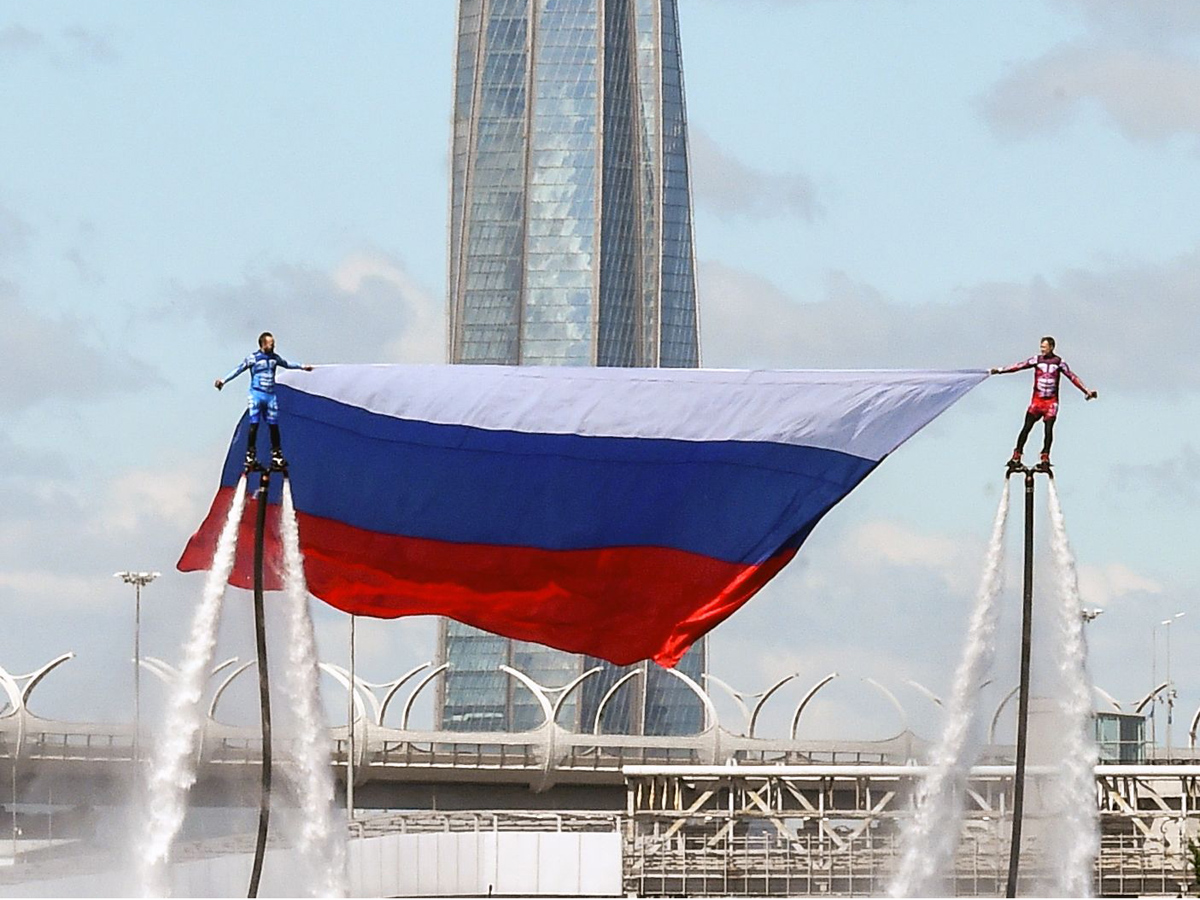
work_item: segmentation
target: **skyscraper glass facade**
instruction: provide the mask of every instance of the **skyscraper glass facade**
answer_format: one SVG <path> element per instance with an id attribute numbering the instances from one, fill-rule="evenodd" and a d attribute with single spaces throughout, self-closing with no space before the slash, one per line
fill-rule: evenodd
<path id="1" fill-rule="evenodd" d="M 686 123 L 676 0 L 460 0 L 453 131 L 450 227 L 450 359 L 457 363 L 695 367 L 699 362 Z M 622 682 L 629 670 L 526 643 L 507 641 L 449 621 L 441 629 L 440 656 L 451 664 L 443 679 L 438 712 L 442 727 L 464 730 L 524 730 L 542 722 L 541 707 L 527 688 L 497 668 L 507 664 L 549 688 L 562 688 L 594 666 L 602 668 L 566 697 L 557 721 L 567 727 L 610 731 L 666 734 L 696 732 L 704 726 L 702 705 L 683 681 L 651 664 Z M 706 662 L 703 642 L 678 667 L 698 682 Z"/>

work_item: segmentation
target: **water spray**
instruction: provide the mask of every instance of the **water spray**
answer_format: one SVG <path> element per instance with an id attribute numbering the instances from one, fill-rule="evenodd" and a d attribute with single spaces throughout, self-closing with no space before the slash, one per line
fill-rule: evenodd
<path id="1" fill-rule="evenodd" d="M 1049 515 L 1051 526 L 1051 546 L 1057 583 L 1058 605 L 1056 620 L 1055 662 L 1060 684 L 1062 723 L 1062 761 L 1057 775 L 1049 785 L 1050 801 L 1059 813 L 1059 827 L 1052 832 L 1050 855 L 1056 862 L 1047 891 L 1050 896 L 1091 896 L 1093 862 L 1099 850 L 1099 822 L 1094 796 L 1094 770 L 1098 755 L 1093 735 L 1089 733 L 1092 719 L 1092 702 L 1086 670 L 1085 618 L 1079 590 L 1076 564 L 1066 532 L 1065 521 L 1055 484 L 1052 479 L 1049 484 Z"/>
<path id="2" fill-rule="evenodd" d="M 303 729 L 298 741 L 298 791 L 304 820 L 297 843 L 303 860 L 314 868 L 313 888 L 319 896 L 345 896 L 344 849 L 333 821 L 333 782 L 329 770 L 329 748 L 323 744 L 315 636 L 309 611 L 296 517 L 285 463 L 277 460 L 268 468 L 251 462 L 238 482 L 224 522 L 184 652 L 184 660 L 170 698 L 165 728 L 148 773 L 148 813 L 137 857 L 143 895 L 164 897 L 169 891 L 168 866 L 171 850 L 182 826 L 186 810 L 186 793 L 196 781 L 196 741 L 203 722 L 200 701 L 206 674 L 212 660 L 226 585 L 235 565 L 238 534 L 247 498 L 248 483 L 257 477 L 253 566 L 254 613 L 261 723 L 261 777 L 258 824 L 247 897 L 258 897 L 269 829 L 273 763 L 272 728 L 264 594 L 268 495 L 273 473 L 283 476 L 281 520 L 285 585 L 288 594 L 289 656 L 284 687 Z"/>
<path id="3" fill-rule="evenodd" d="M 945 726 L 932 754 L 930 773 L 921 782 L 915 815 L 904 827 L 900 862 L 888 892 L 892 897 L 935 896 L 945 892 L 942 880 L 946 871 L 952 871 L 968 778 L 981 746 L 978 737 L 979 692 L 994 661 L 999 595 L 1003 586 L 1005 537 L 1010 495 L 1006 482 L 994 520 L 965 647 L 955 675 Z"/>
<path id="4" fill-rule="evenodd" d="M 285 690 L 300 723 L 300 733 L 296 744 L 297 786 L 303 820 L 296 846 L 300 860 L 312 869 L 313 895 L 318 896 L 341 897 L 346 895 L 344 831 L 334 820 L 334 785 L 330 767 L 330 748 L 327 734 L 322 727 L 323 719 L 320 701 L 318 657 L 299 540 L 299 532 L 289 479 L 284 479 L 281 507 L 281 533 L 283 541 L 284 578 L 287 597 L 288 665 L 285 671 Z"/>
<path id="5" fill-rule="evenodd" d="M 195 744 L 203 722 L 199 704 L 217 641 L 217 628 L 227 580 L 234 566 L 237 537 L 246 495 L 246 478 L 238 482 L 203 589 L 201 601 L 194 615 L 177 680 L 173 683 L 163 735 L 156 745 L 148 773 L 146 822 L 137 858 L 141 888 L 145 896 L 163 896 L 167 893 L 166 870 L 172 846 L 184 820 L 186 794 L 196 779 Z"/>

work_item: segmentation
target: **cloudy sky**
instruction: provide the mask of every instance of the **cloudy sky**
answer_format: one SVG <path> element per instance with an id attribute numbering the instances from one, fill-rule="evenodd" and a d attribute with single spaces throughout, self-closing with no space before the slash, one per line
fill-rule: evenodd
<path id="1" fill-rule="evenodd" d="M 143 651 L 174 661 L 200 578 L 172 572 L 179 550 L 207 508 L 242 400 L 240 389 L 217 394 L 211 382 L 251 349 L 260 329 L 274 330 L 284 355 L 309 362 L 442 361 L 444 352 L 449 123 L 454 2 L 97 3 L 14 0 L 0 10 L 0 500 L 0 667 L 20 674 L 69 649 L 79 656 L 40 688 L 40 713 L 103 720 L 129 716 L 133 597 L 110 573 L 128 567 L 164 571 L 144 597 Z M 988 367 L 1030 356 L 1044 332 L 1101 398 L 1092 404 L 1067 386 L 1054 457 L 1087 605 L 1107 610 L 1090 628 L 1094 680 L 1124 703 L 1145 694 L 1165 663 L 1163 618 L 1186 611 L 1173 627 L 1173 669 L 1180 691 L 1176 744 L 1200 701 L 1200 664 L 1188 650 L 1200 634 L 1200 425 L 1196 314 L 1200 268 L 1200 7 L 1171 0 L 974 0 L 681 0 L 693 161 L 704 364 L 737 367 Z M 831 670 L 842 673 L 806 724 L 811 736 L 885 737 L 899 718 L 862 678 L 888 685 L 926 734 L 936 725 L 935 707 L 908 682 L 946 694 L 1010 449 L 1030 390 L 1026 373 L 990 380 L 900 451 L 823 523 L 793 566 L 712 637 L 713 672 L 746 692 L 799 672 L 792 697 L 780 692 L 775 722 L 805 686 Z M 380 682 L 433 655 L 431 621 L 362 623 L 359 668 Z M 246 595 L 230 593 L 220 655 L 253 655 Z M 317 625 L 326 659 L 345 661 L 346 618 L 322 608 Z"/>

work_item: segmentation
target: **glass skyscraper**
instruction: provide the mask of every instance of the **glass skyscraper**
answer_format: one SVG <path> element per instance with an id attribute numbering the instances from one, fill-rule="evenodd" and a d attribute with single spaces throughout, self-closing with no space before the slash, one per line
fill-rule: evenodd
<path id="1" fill-rule="evenodd" d="M 449 316 L 450 361 L 457 363 L 697 367 L 698 332 L 685 109 L 676 0 L 460 0 L 454 106 L 450 227 Z M 572 693 L 558 716 L 564 727 L 591 730 L 603 705 L 601 727 L 605 732 L 690 733 L 704 727 L 703 708 L 684 683 L 651 664 L 616 689 L 627 670 L 535 645 L 510 641 L 447 620 L 441 628 L 439 656 L 450 663 L 437 702 L 440 725 L 456 730 L 524 730 L 543 718 L 533 695 L 496 667 L 509 664 L 548 688 L 562 687 L 595 664 L 603 668 Z M 706 664 L 703 641 L 678 666 L 697 681 Z"/>

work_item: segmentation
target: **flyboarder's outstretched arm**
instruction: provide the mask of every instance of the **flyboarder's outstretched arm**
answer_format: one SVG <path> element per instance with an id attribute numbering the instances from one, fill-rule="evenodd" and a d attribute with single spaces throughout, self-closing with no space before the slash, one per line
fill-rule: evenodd
<path id="1" fill-rule="evenodd" d="M 1008 366 L 1000 367 L 994 367 L 989 369 L 989 374 L 993 375 L 1000 374 L 1006 374 L 1031 368 L 1037 364 L 1037 357 L 1031 357 L 1027 359 Z"/>
<path id="2" fill-rule="evenodd" d="M 231 380 L 250 368 L 253 362 L 253 356 L 246 356 L 239 365 L 232 370 L 223 378 L 218 379 L 213 383 L 217 390 L 221 390 L 226 382 Z"/>
<path id="3" fill-rule="evenodd" d="M 288 361 L 279 355 L 275 354 L 276 360 L 278 365 L 284 368 L 291 369 L 299 369 L 305 371 L 313 371 L 314 366 L 305 364 L 293 363 Z"/>

